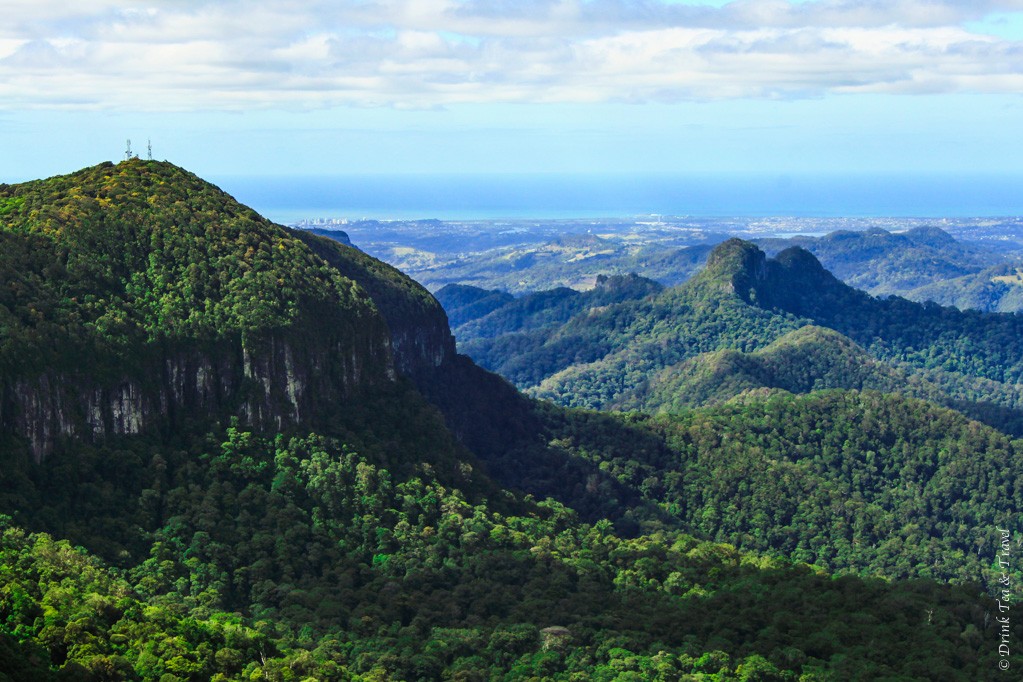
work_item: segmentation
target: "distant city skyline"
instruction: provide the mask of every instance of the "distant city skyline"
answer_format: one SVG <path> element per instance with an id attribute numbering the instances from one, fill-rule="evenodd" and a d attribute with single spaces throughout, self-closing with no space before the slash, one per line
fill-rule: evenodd
<path id="1" fill-rule="evenodd" d="M 62 173 L 123 155 L 127 138 L 141 157 L 151 139 L 154 158 L 172 161 L 206 177 L 307 177 L 345 175 L 546 173 L 577 174 L 753 175 L 768 178 L 886 174 L 951 178 L 980 176 L 1023 177 L 1023 0 L 853 2 L 849 0 L 694 2 L 631 0 L 489 2 L 482 0 L 382 0 L 378 2 L 134 2 L 114 0 L 72 4 L 51 0 L 0 2 L 6 20 L 0 28 L 0 181 L 11 182 Z"/>

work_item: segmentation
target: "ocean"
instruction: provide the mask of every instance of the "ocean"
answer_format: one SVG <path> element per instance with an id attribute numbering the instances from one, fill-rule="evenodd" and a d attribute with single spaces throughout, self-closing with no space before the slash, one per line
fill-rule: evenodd
<path id="1" fill-rule="evenodd" d="M 561 174 L 411 175 L 316 176 L 312 177 L 231 177 L 212 178 L 226 191 L 271 219 L 285 224 L 308 218 L 331 218 L 395 220 L 418 219 L 464 220 L 606 218 L 652 215 L 707 217 L 789 216 L 804 217 L 1023 217 L 1023 176 L 910 176 L 900 175 L 762 176 L 741 175 L 719 176 L 673 175 L 566 175 Z"/>

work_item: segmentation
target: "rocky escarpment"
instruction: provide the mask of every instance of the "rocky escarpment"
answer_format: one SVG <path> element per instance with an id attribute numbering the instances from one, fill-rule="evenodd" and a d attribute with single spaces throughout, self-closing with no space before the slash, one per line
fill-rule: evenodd
<path id="1" fill-rule="evenodd" d="M 366 290 L 388 325 L 395 366 L 400 373 L 408 376 L 420 383 L 430 380 L 433 370 L 455 357 L 455 342 L 450 330 L 447 316 L 439 302 L 426 289 L 403 273 L 355 248 L 329 238 L 316 235 L 304 230 L 293 230 L 294 234 L 341 274 L 357 282 Z"/>
<path id="2" fill-rule="evenodd" d="M 172 432 L 189 422 L 237 417 L 245 424 L 260 430 L 279 430 L 302 423 L 319 424 L 361 391 L 395 378 L 385 326 L 379 322 L 357 337 L 324 343 L 310 339 L 301 344 L 283 334 L 272 335 L 257 342 L 234 340 L 203 348 L 181 349 L 165 353 L 149 353 L 150 358 L 123 375 L 101 378 L 86 369 L 74 372 L 48 372 L 6 380 L 0 388 L 0 420 L 3 430 L 26 441 L 34 458 L 39 462 L 65 439 L 97 440 L 106 436 Z"/>
<path id="3" fill-rule="evenodd" d="M 768 277 L 768 266 L 765 254 L 755 244 L 736 238 L 731 238 L 716 246 L 709 254 L 705 267 L 693 280 L 695 285 L 717 288 L 737 295 L 746 302 L 756 301 L 757 290 Z"/>
<path id="4" fill-rule="evenodd" d="M 72 174 L 0 189 L 0 337 L 0 434 L 25 442 L 38 461 L 65 440 L 173 431 L 190 420 L 215 420 L 236 417 L 257 430 L 277 430 L 298 424 L 316 426 L 364 389 L 394 381 L 399 370 L 443 361 L 445 327 L 416 332 L 416 317 L 408 314 L 409 328 L 395 324 L 394 343 L 380 306 L 366 292 L 378 283 L 368 276 L 366 288 L 317 256 L 288 229 L 265 220 L 212 185 L 171 164 L 134 159 L 117 164 L 103 164 Z"/>

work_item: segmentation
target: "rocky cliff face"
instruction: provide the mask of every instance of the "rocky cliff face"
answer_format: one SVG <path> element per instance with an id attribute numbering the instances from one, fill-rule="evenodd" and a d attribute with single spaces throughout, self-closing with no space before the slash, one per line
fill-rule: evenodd
<path id="1" fill-rule="evenodd" d="M 730 293 L 734 293 L 747 302 L 755 301 L 757 288 L 766 278 L 768 270 L 765 254 L 753 244 L 736 238 L 731 238 L 716 246 L 709 255 L 704 269 L 694 278 L 694 282 L 718 288 Z"/>
<path id="2" fill-rule="evenodd" d="M 36 461 L 40 461 L 65 439 L 96 440 L 107 436 L 170 432 L 187 422 L 238 417 L 245 424 L 260 430 L 278 430 L 302 423 L 316 423 L 360 390 L 395 379 L 385 327 L 379 322 L 356 339 L 336 339 L 329 344 L 298 343 L 284 335 L 272 335 L 255 343 L 238 341 L 222 343 L 211 349 L 183 349 L 156 355 L 143 364 L 143 369 L 104 382 L 86 371 L 71 374 L 50 372 L 9 381 L 0 386 L 0 424 L 3 430 L 26 440 Z"/>
<path id="3" fill-rule="evenodd" d="M 307 231 L 295 230 L 294 234 L 305 243 L 317 254 L 347 277 L 357 282 L 367 291 L 389 327 L 395 367 L 397 371 L 418 381 L 430 376 L 433 370 L 455 357 L 455 340 L 451 333 L 447 316 L 439 302 L 422 286 L 396 269 L 367 255 L 355 248 L 329 238 L 315 235 Z"/>
<path id="4" fill-rule="evenodd" d="M 403 323 L 397 321 L 389 324 L 395 364 L 398 371 L 415 379 L 427 370 L 439 367 L 446 361 L 455 357 L 455 343 L 445 317 L 439 319 L 430 317 L 423 320 L 427 324 Z"/>

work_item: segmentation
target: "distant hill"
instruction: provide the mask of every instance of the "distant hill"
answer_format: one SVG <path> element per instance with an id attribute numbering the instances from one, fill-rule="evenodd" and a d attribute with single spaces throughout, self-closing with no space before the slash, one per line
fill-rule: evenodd
<path id="1" fill-rule="evenodd" d="M 962 242 L 938 227 L 918 227 L 897 234 L 877 227 L 861 231 L 841 230 L 820 237 L 800 236 L 781 238 L 760 238 L 751 240 L 772 256 L 787 248 L 798 246 L 812 253 L 828 271 L 847 284 L 875 295 L 899 294 L 915 300 L 925 301 L 915 292 L 922 287 L 972 274 L 1000 263 L 1005 257 L 989 247 Z M 680 284 L 704 264 L 711 247 L 701 246 L 672 251 L 663 256 L 642 261 L 645 267 L 637 267 L 636 271 L 668 285 Z"/>
<path id="2" fill-rule="evenodd" d="M 976 272 L 1018 257 L 1019 220 L 943 220 L 930 223 L 920 220 L 818 220 L 802 219 L 744 220 L 684 218 L 665 222 L 642 220 L 485 221 L 473 222 L 401 221 L 382 223 L 352 223 L 350 228 L 365 248 L 436 290 L 447 284 L 466 284 L 516 295 L 560 287 L 588 289 L 597 275 L 637 273 L 671 287 L 682 282 L 700 268 L 713 246 L 733 235 L 759 243 L 770 256 L 794 244 L 813 252 L 827 269 L 846 282 L 869 293 L 903 295 L 920 286 Z M 829 227 L 831 232 L 822 236 L 771 236 L 800 234 L 799 229 L 814 235 Z"/>
<path id="3" fill-rule="evenodd" d="M 755 240 L 770 256 L 795 245 L 812 252 L 826 269 L 847 284 L 875 295 L 899 295 L 919 301 L 935 300 L 942 304 L 988 311 L 1013 311 L 1020 294 L 1012 279 L 1016 267 L 998 263 L 1005 256 L 988 247 L 959 241 L 938 227 L 918 227 L 899 234 L 876 228 L 860 231 L 837 231 L 821 237 L 764 238 Z M 475 328 L 463 325 L 507 302 L 508 291 L 547 296 L 544 282 L 568 283 L 579 291 L 592 287 L 598 274 L 634 272 L 668 287 L 684 283 L 703 267 L 713 247 L 706 244 L 673 249 L 651 244 L 633 248 L 586 234 L 553 241 L 547 246 L 533 246 L 516 255 L 510 251 L 472 254 L 452 263 L 439 260 L 429 268 L 429 280 L 439 282 L 463 281 L 463 284 L 447 284 L 437 292 L 452 321 L 452 327 L 466 350 L 495 369 L 500 361 L 490 358 L 486 343 L 479 343 Z M 486 303 L 462 304 L 455 292 L 466 282 L 483 282 L 488 288 L 473 285 L 479 299 L 479 290 L 491 291 Z M 508 339 L 496 342 L 512 344 L 516 349 L 534 343 L 533 339 Z M 608 247 L 598 259 L 592 250 L 602 244 Z M 414 272 L 426 273 L 413 265 Z"/>
<path id="4" fill-rule="evenodd" d="M 769 345 L 749 353 L 729 349 L 705 353 L 666 368 L 653 375 L 639 388 L 610 406 L 614 409 L 656 412 L 679 412 L 689 408 L 719 404 L 746 393 L 757 393 L 770 388 L 800 394 L 829 389 L 868 390 L 907 395 L 952 408 L 1013 434 L 1023 434 L 1023 391 L 1017 386 L 940 370 L 919 370 L 902 363 L 893 364 L 876 358 L 849 338 L 831 329 L 808 325 L 780 337 Z"/>
<path id="5" fill-rule="evenodd" d="M 332 239 L 348 246 L 352 246 L 352 243 L 347 232 L 337 229 L 313 228 L 303 228 L 303 231 Z"/>
<path id="6" fill-rule="evenodd" d="M 1017 263 L 1004 263 L 972 274 L 928 284 L 908 292 L 906 296 L 914 300 L 931 300 L 941 305 L 952 306 L 962 309 L 973 309 L 988 312 L 1023 312 L 1023 267 Z"/>
<path id="7" fill-rule="evenodd" d="M 451 327 L 456 328 L 467 322 L 480 318 L 501 307 L 514 301 L 514 297 L 509 293 L 497 290 L 487 290 L 467 285 L 449 284 L 436 291 L 436 297 L 446 311 Z"/>
<path id="8" fill-rule="evenodd" d="M 650 279 L 631 275 L 598 276 L 592 289 L 582 292 L 567 288 L 561 288 L 529 294 L 512 300 L 504 299 L 503 304 L 486 313 L 453 326 L 457 336 L 468 339 L 493 338 L 504 334 L 527 332 L 545 328 L 565 322 L 580 311 L 630 300 L 636 300 L 661 291 L 663 287 Z"/>
<path id="9" fill-rule="evenodd" d="M 571 234 L 539 241 L 528 240 L 517 232 L 503 234 L 498 223 L 491 228 L 499 235 L 482 243 L 472 235 L 461 236 L 461 228 L 448 227 L 449 234 L 435 239 L 417 234 L 382 232 L 393 240 L 385 243 L 373 242 L 376 255 L 413 276 L 435 292 L 448 285 L 467 285 L 519 295 L 562 287 L 584 290 L 592 287 L 598 276 L 624 275 L 636 272 L 667 285 L 677 284 L 691 276 L 702 264 L 713 243 L 724 239 L 726 235 L 699 235 L 700 244 L 677 249 L 673 244 L 679 240 L 666 237 L 633 239 L 628 235 Z M 493 245 L 493 240 L 509 243 Z M 666 239 L 671 242 L 667 247 L 661 241 Z M 544 226 L 545 233 L 551 230 L 552 226 Z"/>
<path id="10" fill-rule="evenodd" d="M 373 224 L 374 246 L 386 252 L 381 255 L 435 290 L 449 284 L 465 284 L 518 295 L 561 287 L 589 289 L 597 275 L 637 273 L 667 286 L 680 285 L 702 267 L 714 244 L 725 240 L 728 235 L 681 230 L 674 234 L 666 227 L 639 231 L 636 225 L 599 225 L 591 232 L 575 232 L 555 237 L 551 226 L 539 225 L 509 230 L 496 223 L 488 233 L 462 225 L 448 226 L 421 221 L 393 226 Z M 876 295 L 898 294 L 917 300 L 914 289 L 967 275 L 1001 264 L 1007 257 L 990 236 L 982 241 L 964 241 L 935 226 L 918 226 L 900 233 L 875 227 L 863 230 L 838 230 L 822 236 L 750 237 L 771 256 L 791 246 L 801 246 L 815 255 L 829 271 L 850 285 Z M 679 249 L 678 241 L 696 241 Z M 579 230 L 578 224 L 565 227 Z"/>
<path id="11" fill-rule="evenodd" d="M 901 299 L 877 299 L 839 282 L 807 251 L 792 247 L 770 260 L 753 244 L 732 239 L 716 248 L 704 269 L 689 282 L 640 301 L 625 302 L 580 314 L 558 327 L 537 332 L 476 339 L 461 346 L 474 358 L 533 394 L 568 405 L 590 407 L 639 406 L 649 410 L 693 404 L 685 395 L 728 396 L 732 389 L 714 385 L 708 377 L 717 377 L 735 389 L 770 386 L 800 391 L 828 387 L 893 389 L 948 404 L 1014 432 L 1019 428 L 1021 357 L 1021 320 L 914 303 Z M 833 330 L 802 333 L 781 339 L 807 325 Z"/>
<path id="12" fill-rule="evenodd" d="M 995 252 L 960 242 L 938 227 L 919 227 L 903 233 L 893 233 L 877 228 L 861 231 L 837 231 L 820 238 L 798 237 L 783 240 L 767 239 L 756 241 L 770 256 L 790 246 L 799 246 L 813 253 L 826 269 L 847 284 L 875 295 L 907 293 L 922 286 L 974 273 L 999 262 L 1002 257 Z"/>
<path id="13" fill-rule="evenodd" d="M 633 394 L 616 408 L 644 409 L 650 407 L 660 411 L 678 411 L 684 408 L 718 404 L 745 392 L 763 388 L 773 388 L 795 393 L 803 393 L 832 388 L 859 389 L 873 389 L 885 392 L 897 392 L 906 388 L 908 374 L 870 356 L 862 347 L 836 331 L 808 324 L 784 335 L 769 344 L 750 353 L 727 349 L 704 353 L 662 370 L 650 380 L 643 390 Z M 941 394 L 935 390 L 929 397 L 933 398 Z"/>

